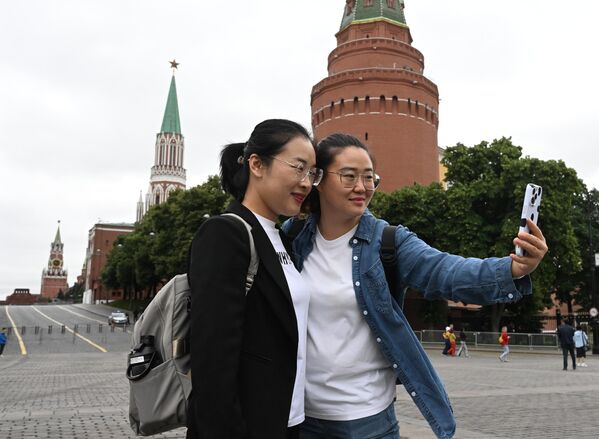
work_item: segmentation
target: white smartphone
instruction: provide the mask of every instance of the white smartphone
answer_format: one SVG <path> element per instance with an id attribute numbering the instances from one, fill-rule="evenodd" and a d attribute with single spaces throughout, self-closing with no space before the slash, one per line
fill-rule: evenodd
<path id="1" fill-rule="evenodd" d="M 539 213 L 539 208 L 542 196 L 542 187 L 531 183 L 528 183 L 526 187 L 522 210 L 519 230 L 531 233 L 527 224 L 527 219 L 530 219 L 535 224 L 537 224 Z M 521 256 L 525 256 L 526 252 L 520 247 L 516 245 L 515 250 L 516 255 Z"/>

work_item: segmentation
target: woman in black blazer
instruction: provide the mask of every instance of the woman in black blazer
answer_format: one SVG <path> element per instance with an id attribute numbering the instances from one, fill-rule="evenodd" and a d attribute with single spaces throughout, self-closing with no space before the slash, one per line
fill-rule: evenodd
<path id="1" fill-rule="evenodd" d="M 282 241 L 274 225 L 279 215 L 294 216 L 313 185 L 317 185 L 322 177 L 322 171 L 315 168 L 314 146 L 309 134 L 302 126 L 287 120 L 267 120 L 256 126 L 248 142 L 226 145 L 221 155 L 221 180 L 223 189 L 237 199 L 226 210 L 238 215 L 250 224 L 260 263 L 252 288 L 245 295 L 245 284 L 250 256 L 249 239 L 244 225 L 237 219 L 230 216 L 213 216 L 201 226 L 193 240 L 190 255 L 189 279 L 192 291 L 191 324 L 191 365 L 193 390 L 189 400 L 187 437 L 206 439 L 283 439 L 297 437 L 297 427 L 304 419 L 303 407 L 306 324 L 309 295 L 287 252 L 287 244 Z"/>

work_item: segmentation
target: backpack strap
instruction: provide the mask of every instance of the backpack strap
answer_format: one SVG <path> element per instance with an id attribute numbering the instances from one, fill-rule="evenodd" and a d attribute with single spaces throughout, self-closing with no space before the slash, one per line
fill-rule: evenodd
<path id="1" fill-rule="evenodd" d="M 238 215 L 233 213 L 225 213 L 222 215 L 230 216 L 235 218 L 241 222 L 245 227 L 247 231 L 249 240 L 250 250 L 250 260 L 247 273 L 246 280 L 246 287 L 245 291 L 247 295 L 253 284 L 255 277 L 257 273 L 259 264 L 259 260 L 254 241 L 252 233 L 252 229 L 251 225 Z"/>
<path id="2" fill-rule="evenodd" d="M 285 234 L 290 241 L 293 241 L 302 230 L 307 220 L 305 219 L 300 219 L 296 218 L 292 221 L 291 225 Z"/>
<path id="3" fill-rule="evenodd" d="M 391 295 L 400 307 L 403 308 L 403 296 L 397 284 L 398 267 L 395 246 L 395 233 L 397 226 L 387 225 L 383 230 L 380 251 L 380 258 L 383 264 L 385 275 Z"/>

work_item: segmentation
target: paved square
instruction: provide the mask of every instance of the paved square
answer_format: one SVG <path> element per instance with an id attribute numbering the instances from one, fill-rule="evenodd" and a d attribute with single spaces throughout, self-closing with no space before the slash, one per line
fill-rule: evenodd
<path id="1" fill-rule="evenodd" d="M 458 421 L 457 438 L 501 438 L 599 438 L 599 361 L 591 357 L 588 368 L 565 372 L 561 370 L 561 355 L 513 354 L 510 363 L 500 363 L 495 353 L 473 351 L 471 359 L 443 357 L 437 350 L 430 350 L 429 354 L 446 383 Z M 13 354 L 0 357 L 0 438 L 134 438 L 127 421 L 128 383 L 124 376 L 125 354 L 121 352 L 96 353 L 87 352 L 75 354 L 35 354 L 25 357 Z M 417 439 L 435 438 L 404 390 L 398 386 L 397 412 L 400 420 L 402 438 Z M 154 437 L 185 437 L 183 429 Z"/>

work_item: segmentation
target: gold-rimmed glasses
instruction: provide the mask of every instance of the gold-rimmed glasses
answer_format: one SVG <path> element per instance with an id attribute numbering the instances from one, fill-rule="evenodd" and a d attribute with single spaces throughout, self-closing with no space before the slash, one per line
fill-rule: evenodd
<path id="1" fill-rule="evenodd" d="M 336 174 L 339 176 L 341 184 L 346 188 L 354 188 L 358 182 L 361 177 L 363 185 L 366 190 L 375 190 L 379 186 L 380 182 L 380 177 L 373 172 L 358 173 L 354 171 L 348 170 L 343 171 L 329 171 L 326 173 Z"/>
<path id="2" fill-rule="evenodd" d="M 299 162 L 294 164 L 282 159 L 276 158 L 278 157 L 271 156 L 272 159 L 286 164 L 292 168 L 294 168 L 299 182 L 304 181 L 307 177 L 313 186 L 317 186 L 321 182 L 323 175 L 323 170 L 319 168 L 308 168 L 305 163 Z"/>

